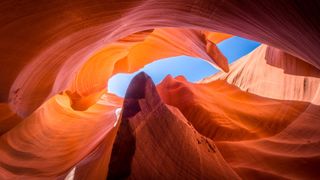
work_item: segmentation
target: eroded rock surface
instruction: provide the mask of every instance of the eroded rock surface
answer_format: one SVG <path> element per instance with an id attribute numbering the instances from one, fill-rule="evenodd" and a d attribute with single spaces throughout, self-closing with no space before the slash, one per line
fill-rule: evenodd
<path id="1" fill-rule="evenodd" d="M 232 179 L 240 177 L 246 179 L 280 178 L 285 179 L 319 179 L 320 139 L 319 107 L 320 103 L 320 44 L 320 28 L 319 1 L 285 0 L 272 1 L 206 0 L 196 1 L 184 0 L 80 0 L 69 2 L 62 0 L 48 1 L 18 0 L 0 1 L 0 179 L 99 179 L 123 177 L 134 178 L 150 177 L 192 179 L 213 179 L 217 177 Z M 204 59 L 223 71 L 213 76 L 194 84 L 187 82 L 182 77 L 165 79 L 155 90 L 149 78 L 139 74 L 125 100 L 106 92 L 107 81 L 113 74 L 121 72 L 133 72 L 147 64 L 159 59 L 180 55 L 187 55 Z M 230 65 L 216 44 L 235 35 L 263 43 L 257 49 Z M 124 109 L 119 118 L 119 108 Z"/>
<path id="2" fill-rule="evenodd" d="M 211 140 L 199 134 L 177 109 L 164 104 L 159 96 L 153 83 L 150 77 L 143 73 L 139 73 L 132 81 L 127 91 L 124 103 L 121 121 L 112 152 L 109 170 L 108 179 L 121 179 L 125 178 L 134 179 L 210 179 L 235 179 L 239 178 L 224 160 L 219 151 Z"/>

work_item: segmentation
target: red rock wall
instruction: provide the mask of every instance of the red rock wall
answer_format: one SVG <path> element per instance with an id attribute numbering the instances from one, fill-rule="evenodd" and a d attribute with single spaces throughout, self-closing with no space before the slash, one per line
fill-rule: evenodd
<path id="1" fill-rule="evenodd" d="M 126 137 L 118 137 L 126 120 L 134 132 L 135 145 L 131 163 L 122 165 L 130 168 L 128 178 L 144 178 L 149 176 L 167 178 L 208 178 L 212 177 L 233 178 L 262 178 L 317 179 L 320 175 L 317 170 L 319 163 L 319 106 L 320 30 L 319 1 L 276 1 L 202 0 L 198 1 L 180 0 L 155 0 L 105 1 L 99 0 L 61 1 L 25 1 L 7 0 L 0 3 L 0 64 L 0 179 L 64 179 L 74 168 L 74 178 L 79 179 L 104 179 L 116 172 L 112 162 L 117 157 L 112 151 L 116 146 L 114 142 L 122 142 Z M 167 78 L 157 88 L 161 99 L 140 97 L 137 115 L 129 118 L 116 117 L 116 109 L 122 107 L 122 99 L 109 94 L 105 90 L 108 78 L 119 72 L 132 72 L 155 60 L 176 55 L 187 55 L 203 58 L 224 71 L 196 84 L 189 83 L 181 78 Z M 226 59 L 215 44 L 234 35 L 241 36 L 264 43 L 260 47 L 228 67 Z M 135 109 L 128 105 L 121 113 Z M 157 93 L 154 89 L 146 88 L 147 93 Z M 210 152 L 213 146 L 216 153 Z M 149 103 L 155 99 L 160 102 Z M 158 132 L 152 137 L 152 131 Z"/>

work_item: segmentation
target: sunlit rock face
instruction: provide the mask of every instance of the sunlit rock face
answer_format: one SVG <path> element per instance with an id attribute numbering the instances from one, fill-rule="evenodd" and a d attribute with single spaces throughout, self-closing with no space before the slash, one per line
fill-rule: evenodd
<path id="1" fill-rule="evenodd" d="M 108 178 L 113 179 L 122 179 L 126 178 L 139 179 L 146 179 L 150 178 L 159 179 L 212 179 L 216 178 L 221 179 L 237 179 L 239 177 L 230 167 L 222 157 L 219 151 L 211 140 L 199 134 L 177 109 L 163 103 L 157 92 L 155 87 L 152 82 L 151 78 L 142 73 L 140 73 L 133 79 L 125 97 L 120 125 L 112 151 L 110 161 Z"/>
<path id="2" fill-rule="evenodd" d="M 178 0 L 129 0 L 124 1 L 80 0 L 72 3 L 61 0 L 40 2 L 7 0 L 0 3 L 0 77 L 0 179 L 147 179 L 151 178 L 164 179 L 268 179 L 272 178 L 289 179 L 319 179 L 320 153 L 320 86 L 320 28 L 319 1 L 270 1 L 206 0 L 200 1 Z M 222 71 L 197 83 L 189 83 L 182 77 L 167 77 L 156 88 L 146 74 L 139 74 L 132 81 L 124 99 L 106 92 L 107 80 L 114 74 L 121 72 L 133 72 L 156 60 L 179 55 L 186 55 L 202 58 Z M 216 44 L 234 35 L 240 36 L 264 43 L 259 47 L 229 66 L 227 60 Z"/>

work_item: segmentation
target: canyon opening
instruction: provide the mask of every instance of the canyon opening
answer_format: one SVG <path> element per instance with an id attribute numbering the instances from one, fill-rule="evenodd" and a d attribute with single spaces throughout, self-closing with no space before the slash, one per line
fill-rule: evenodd
<path id="1" fill-rule="evenodd" d="M 320 146 L 320 3 L 315 0 L 240 1 L 236 0 L 92 0 L 63 1 L 8 0 L 0 2 L 0 86 L 0 179 L 64 179 L 68 180 L 117 179 L 320 179 Z"/>

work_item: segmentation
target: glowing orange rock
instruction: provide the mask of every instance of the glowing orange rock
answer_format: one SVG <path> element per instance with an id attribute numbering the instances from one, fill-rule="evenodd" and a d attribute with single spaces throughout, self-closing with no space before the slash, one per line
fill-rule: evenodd
<path id="1" fill-rule="evenodd" d="M 147 119 L 145 111 L 132 119 L 145 124 L 145 129 L 138 131 L 135 137 L 139 148 L 133 159 L 131 177 L 147 177 L 149 172 L 140 172 L 138 164 L 142 164 L 144 170 L 154 166 L 153 172 L 168 170 L 164 177 L 196 177 L 209 177 L 216 176 L 232 178 L 256 178 L 319 179 L 320 136 L 319 123 L 320 88 L 319 83 L 320 56 L 319 3 L 315 1 L 256 1 L 220 0 L 188 1 L 175 0 L 121 1 L 81 0 L 71 3 L 60 0 L 40 2 L 7 0 L 0 5 L 0 131 L 0 179 L 61 179 L 68 177 L 95 179 L 105 179 L 108 175 L 109 160 L 114 156 L 111 152 L 118 129 L 116 109 L 121 107 L 122 99 L 105 93 L 106 80 L 113 74 L 119 72 L 132 72 L 157 59 L 185 54 L 205 59 L 227 72 L 228 66 L 224 57 L 216 47 L 217 43 L 233 35 L 245 37 L 265 44 L 233 64 L 227 73 L 220 73 L 194 85 L 186 82 L 181 78 L 165 80 L 158 89 L 164 102 L 177 107 L 161 104 L 168 114 L 152 114 L 153 119 Z M 152 157 L 152 147 L 159 147 L 163 153 L 170 152 L 163 160 L 167 161 L 170 156 L 189 170 L 195 170 L 196 175 L 190 175 L 190 171 L 177 174 L 173 163 L 167 168 L 158 162 L 162 160 L 155 156 L 156 166 L 143 159 L 141 153 Z M 204 140 L 197 150 L 196 138 L 205 139 L 187 124 L 186 120 L 190 121 L 199 132 L 215 140 L 217 153 L 213 156 L 207 150 L 208 144 L 213 144 L 212 140 Z M 151 136 L 150 129 L 158 132 L 164 129 L 173 136 Z M 159 113 L 159 108 L 152 104 L 146 105 L 147 100 L 140 104 Z M 190 146 L 178 147 L 173 140 Z M 191 157 L 182 160 L 181 155 Z M 215 34 L 222 31 L 229 34 Z M 195 169 L 203 164 L 202 169 Z M 167 117 L 173 117 L 170 122 Z M 156 118 L 163 120 L 159 123 Z"/>
<path id="2" fill-rule="evenodd" d="M 0 137 L 0 151 L 1 155 L 0 164 L 0 179 L 25 178 L 29 179 L 35 177 L 41 178 L 50 177 L 57 177 L 66 174 L 70 168 L 73 168 L 77 163 L 88 155 L 105 137 L 114 127 L 115 122 L 117 121 L 115 112 L 116 108 L 121 107 L 121 102 L 119 98 L 110 95 L 84 112 L 74 111 L 69 105 L 68 97 L 61 95 L 57 95 L 49 100 L 39 108 L 31 115 L 23 120 L 20 124 L 5 134 Z"/>
<path id="3" fill-rule="evenodd" d="M 108 79 L 115 73 L 122 72 L 133 72 L 138 70 L 145 65 L 157 60 L 164 58 L 182 55 L 185 55 L 197 57 L 207 60 L 225 71 L 228 71 L 228 61 L 219 50 L 214 43 L 205 39 L 205 34 L 203 34 L 199 31 L 185 29 L 181 30 L 172 28 L 168 28 L 164 29 L 156 29 L 152 31 L 144 31 L 119 40 L 118 42 L 109 45 L 98 52 L 85 63 L 73 81 L 70 89 L 67 93 L 71 100 L 71 106 L 77 110 L 85 110 L 96 102 L 106 88 Z M 214 34 L 218 37 L 219 33 Z"/>
<path id="4" fill-rule="evenodd" d="M 132 81 L 127 91 L 124 102 L 122 115 L 118 133 L 113 148 L 110 161 L 108 179 L 122 179 L 126 178 L 141 179 L 149 178 L 162 179 L 195 179 L 202 178 L 237 179 L 239 178 L 225 162 L 217 149 L 211 140 L 197 133 L 196 131 L 177 109 L 166 105 L 162 102 L 150 77 L 147 76 L 143 73 L 139 73 Z"/>
<path id="5" fill-rule="evenodd" d="M 218 148 L 226 160 L 237 173 L 241 177 L 245 179 L 258 178 L 284 178 L 288 179 L 303 178 L 318 178 L 320 175 L 317 168 L 320 162 L 316 158 L 320 156 L 319 146 L 315 145 L 320 139 L 318 111 L 320 113 L 319 83 L 320 71 L 314 67 L 278 49 L 263 45 L 231 65 L 229 74 L 220 73 L 196 84 L 187 83 L 183 78 L 172 79 L 167 77 L 157 88 L 165 102 L 178 108 L 199 132 L 215 140 Z"/>
<path id="6" fill-rule="evenodd" d="M 178 107 L 184 115 L 194 126 L 199 132 L 206 136 L 219 141 L 224 140 L 235 141 L 262 138 L 274 135 L 280 132 L 299 116 L 307 107 L 309 103 L 293 101 L 283 101 L 261 97 L 242 91 L 237 87 L 229 84 L 224 81 L 220 80 L 204 84 L 195 84 L 189 83 L 184 80 L 175 80 L 169 77 L 164 80 L 158 87 L 161 96 L 167 104 Z M 281 118 L 277 114 L 281 114 Z"/>

